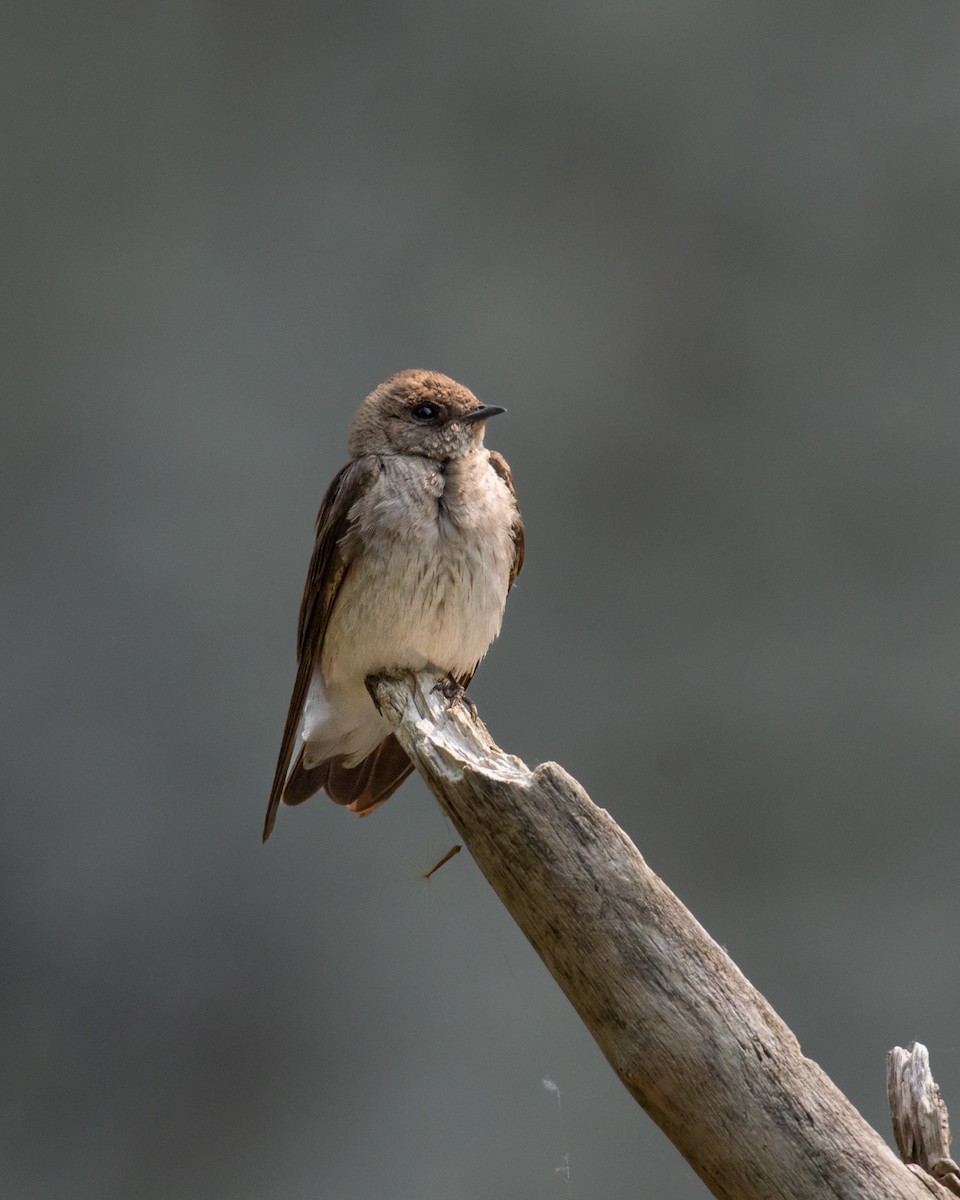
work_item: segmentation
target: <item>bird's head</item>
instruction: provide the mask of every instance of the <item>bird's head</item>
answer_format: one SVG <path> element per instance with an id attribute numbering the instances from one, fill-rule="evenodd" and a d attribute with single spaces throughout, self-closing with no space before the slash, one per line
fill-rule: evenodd
<path id="1" fill-rule="evenodd" d="M 353 458 L 365 454 L 389 454 L 416 455 L 443 462 L 461 457 L 482 444 L 486 418 L 506 411 L 499 407 L 482 405 L 469 390 L 441 373 L 414 369 L 394 374 L 376 388 L 361 404 L 351 424 L 349 438 L 349 449 Z"/>

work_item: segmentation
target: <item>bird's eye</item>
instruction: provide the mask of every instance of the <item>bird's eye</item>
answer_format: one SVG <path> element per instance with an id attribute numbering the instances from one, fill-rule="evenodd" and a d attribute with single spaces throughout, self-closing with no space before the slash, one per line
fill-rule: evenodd
<path id="1" fill-rule="evenodd" d="M 439 415 L 440 411 L 438 406 L 430 403 L 421 403 L 411 411 L 414 419 L 420 422 L 429 422 L 435 420 Z"/>

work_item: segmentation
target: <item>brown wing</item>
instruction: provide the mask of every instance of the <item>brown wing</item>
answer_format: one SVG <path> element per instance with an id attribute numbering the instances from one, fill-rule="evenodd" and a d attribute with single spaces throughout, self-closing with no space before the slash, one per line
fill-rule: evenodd
<path id="1" fill-rule="evenodd" d="M 330 616 L 349 566 L 342 548 L 342 540 L 349 527 L 349 514 L 355 502 L 369 487 L 380 471 L 379 459 L 368 455 L 354 459 L 337 474 L 323 499 L 316 523 L 316 542 L 307 576 L 299 617 L 297 640 L 298 670 L 290 703 L 264 825 L 263 840 L 267 840 L 274 826 L 315 663 L 319 658 Z"/>
<path id="2" fill-rule="evenodd" d="M 512 530 L 515 554 L 508 585 L 508 590 L 512 587 L 522 567 L 524 556 L 524 535 L 523 524 L 520 512 L 517 505 Z M 497 451 L 489 451 L 489 461 L 494 470 L 507 485 L 513 497 L 516 507 L 516 493 L 510 468 L 504 458 Z"/>

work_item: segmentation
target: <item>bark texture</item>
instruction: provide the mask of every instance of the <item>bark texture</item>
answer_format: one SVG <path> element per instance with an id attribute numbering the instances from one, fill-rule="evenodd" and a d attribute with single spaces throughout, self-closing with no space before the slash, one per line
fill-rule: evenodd
<path id="1" fill-rule="evenodd" d="M 673 1142 L 715 1196 L 740 1200 L 823 1200 L 927 1200 L 931 1194 L 948 1196 L 933 1180 L 915 1177 L 813 1061 L 804 1057 L 792 1032 L 647 864 L 628 837 L 562 768 L 550 762 L 533 769 L 496 747 L 469 701 L 446 698 L 429 675 L 404 676 L 368 680 L 373 696 L 490 883 L 576 1009 L 625 1086 Z"/>
<path id="2" fill-rule="evenodd" d="M 947 1109 L 930 1069 L 928 1051 L 922 1044 L 914 1043 L 907 1049 L 895 1046 L 888 1054 L 888 1096 L 896 1142 L 904 1162 L 938 1180 L 954 1195 L 960 1195 L 960 1167 L 950 1156 L 951 1136 Z"/>

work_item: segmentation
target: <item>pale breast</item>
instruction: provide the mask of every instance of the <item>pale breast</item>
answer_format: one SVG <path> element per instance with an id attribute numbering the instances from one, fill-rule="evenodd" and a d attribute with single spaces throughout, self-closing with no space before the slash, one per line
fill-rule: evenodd
<path id="1" fill-rule="evenodd" d="M 482 449 L 440 470 L 438 465 L 419 458 L 384 457 L 382 475 L 354 509 L 352 530 L 345 547 L 352 563 L 330 619 L 322 659 L 322 673 L 330 686 L 362 679 L 369 673 L 393 667 L 436 668 L 458 674 L 472 671 L 500 629 L 514 551 L 512 532 L 515 504 L 509 488 L 490 466 L 487 453 Z"/>

